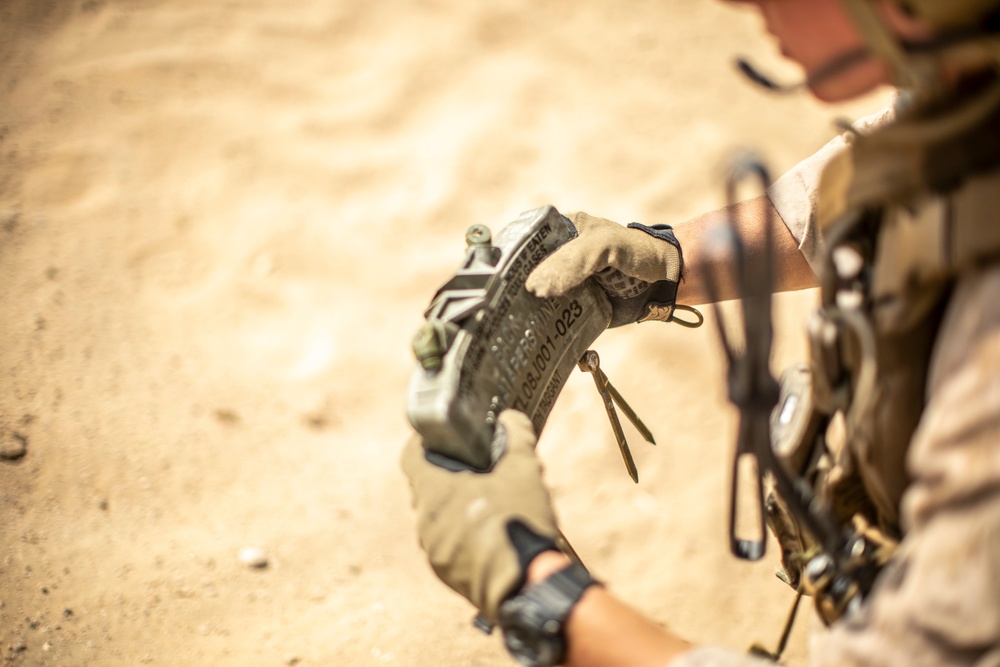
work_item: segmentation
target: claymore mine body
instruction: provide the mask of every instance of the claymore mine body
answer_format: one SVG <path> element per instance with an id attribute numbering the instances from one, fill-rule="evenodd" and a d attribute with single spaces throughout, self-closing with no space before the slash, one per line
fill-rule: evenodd
<path id="1" fill-rule="evenodd" d="M 550 206 L 525 212 L 492 237 L 489 228 L 475 224 L 466 232 L 466 257 L 454 275 L 437 291 L 425 313 L 426 321 L 414 337 L 413 346 L 417 361 L 408 390 L 408 417 L 429 451 L 483 471 L 493 462 L 491 447 L 497 415 L 506 408 L 519 409 L 531 418 L 536 432 L 540 432 L 573 367 L 611 321 L 612 307 L 603 289 L 590 278 L 564 296 L 542 299 L 525 290 L 526 277 L 551 252 L 577 235 L 572 223 Z"/>

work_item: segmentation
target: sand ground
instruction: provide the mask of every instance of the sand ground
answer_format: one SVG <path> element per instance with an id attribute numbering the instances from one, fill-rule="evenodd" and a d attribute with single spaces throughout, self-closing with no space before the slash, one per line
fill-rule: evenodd
<path id="1" fill-rule="evenodd" d="M 434 579 L 419 550 L 398 453 L 409 432 L 404 413 L 410 339 L 430 295 L 461 260 L 465 227 L 478 222 L 498 228 L 521 212 L 547 203 L 621 220 L 675 223 L 724 203 L 718 167 L 736 146 L 754 147 L 780 172 L 832 136 L 832 119 L 876 109 L 878 96 L 844 109 L 824 108 L 801 95 L 778 99 L 756 90 L 733 74 L 732 57 L 747 52 L 789 78 L 753 14 L 715 2 L 533 2 L 245 0 L 0 0 L 0 455 L 0 646 L 3 665 L 476 665 L 511 665 L 498 640 L 470 629 L 471 608 Z M 590 378 L 572 377 L 539 444 L 564 530 L 593 571 L 626 600 L 691 640 L 744 648 L 758 638 L 772 644 L 792 596 L 772 574 L 776 554 L 755 565 L 736 563 L 727 554 L 725 523 L 733 415 L 725 403 L 719 353 L 712 333 L 654 324 L 609 331 L 596 345 L 610 378 L 652 427 L 659 446 L 634 446 L 642 483 L 627 479 Z M 807 292 L 780 297 L 778 365 L 804 355 L 798 327 L 815 295 Z M 237 556 L 248 545 L 264 551 L 268 567 L 248 569 Z M 807 622 L 797 628 L 789 660 L 802 661 Z"/>

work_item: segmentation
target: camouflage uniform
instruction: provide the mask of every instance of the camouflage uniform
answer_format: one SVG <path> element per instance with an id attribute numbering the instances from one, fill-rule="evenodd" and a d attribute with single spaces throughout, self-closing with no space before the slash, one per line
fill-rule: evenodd
<path id="1" fill-rule="evenodd" d="M 863 607 L 835 622 L 827 633 L 813 641 L 810 665 L 1000 666 L 1000 264 L 995 259 L 998 248 L 985 248 L 976 261 L 963 259 L 950 276 L 929 354 L 917 424 L 902 453 L 904 469 L 893 472 L 886 461 L 875 462 L 873 474 L 904 481 L 867 486 L 889 490 L 885 497 L 896 502 L 888 522 L 897 526 L 903 537 L 893 560 L 884 568 Z M 819 175 L 823 165 L 845 150 L 845 138 L 839 138 L 777 181 L 768 194 L 810 263 L 818 268 L 823 250 L 816 216 Z M 908 215 L 918 216 L 922 206 L 932 206 L 946 216 L 963 216 L 964 238 L 933 239 L 948 246 L 941 253 L 959 253 L 955 245 L 991 245 L 1000 205 L 1000 178 L 995 172 L 972 178 L 947 197 L 918 197 Z M 670 663 L 670 667 L 762 665 L 762 660 L 713 647 L 700 647 Z M 892 253 L 883 250 L 878 262 L 893 263 Z M 892 315 L 878 326 L 892 328 Z M 898 498 L 893 499 L 892 486 L 899 486 Z M 880 242 L 890 249 L 892 236 Z M 871 118 L 861 124 L 863 130 L 873 123 Z M 875 124 L 886 122 L 887 114 L 875 120 Z M 859 456 L 859 468 L 869 464 Z"/>

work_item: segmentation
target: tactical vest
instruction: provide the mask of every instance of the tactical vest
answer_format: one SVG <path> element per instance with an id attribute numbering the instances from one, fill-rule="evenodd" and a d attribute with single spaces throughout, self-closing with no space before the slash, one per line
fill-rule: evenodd
<path id="1" fill-rule="evenodd" d="M 926 402 L 925 385 L 933 345 L 951 287 L 964 271 L 1000 261 L 1000 220 L 996 220 L 1000 191 L 1000 83 L 993 77 L 971 83 L 962 94 L 917 114 L 900 109 L 897 121 L 864 136 L 851 137 L 846 149 L 827 164 L 821 178 L 815 219 L 826 243 L 824 266 L 820 273 L 822 306 L 808 322 L 812 363 L 786 372 L 782 391 L 799 391 L 811 407 L 794 418 L 781 414 L 782 401 L 771 418 L 775 449 L 789 473 L 810 483 L 816 496 L 842 524 L 865 536 L 877 552 L 872 558 L 876 568 L 887 562 L 907 526 L 900 524 L 900 500 L 909 482 L 904 459 Z M 805 533 L 782 499 L 771 493 L 766 505 L 768 522 L 782 547 L 783 579 L 798 590 L 815 596 L 821 618 L 830 623 L 845 612 L 846 599 L 829 600 L 825 587 L 830 577 L 811 581 L 807 565 L 819 551 L 814 537 Z M 793 431 L 792 440 L 780 436 Z"/>

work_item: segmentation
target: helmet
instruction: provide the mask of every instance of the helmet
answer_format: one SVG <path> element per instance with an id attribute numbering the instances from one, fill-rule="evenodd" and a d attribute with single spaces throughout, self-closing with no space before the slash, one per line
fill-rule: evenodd
<path id="1" fill-rule="evenodd" d="M 945 29 L 980 25 L 986 18 L 996 14 L 1000 8 L 1000 3 L 996 0 L 893 0 L 901 9 L 908 14 L 922 19 L 937 27 Z"/>
<path id="2" fill-rule="evenodd" d="M 1000 0 L 890 0 L 904 12 L 927 22 L 936 29 L 936 37 L 929 42 L 915 46 L 905 44 L 887 25 L 872 0 L 840 0 L 841 4 L 857 26 L 871 54 L 881 58 L 889 67 L 894 84 L 913 92 L 917 99 L 930 100 L 941 94 L 946 88 L 943 72 L 950 66 L 962 68 L 979 68 L 1000 65 Z"/>

